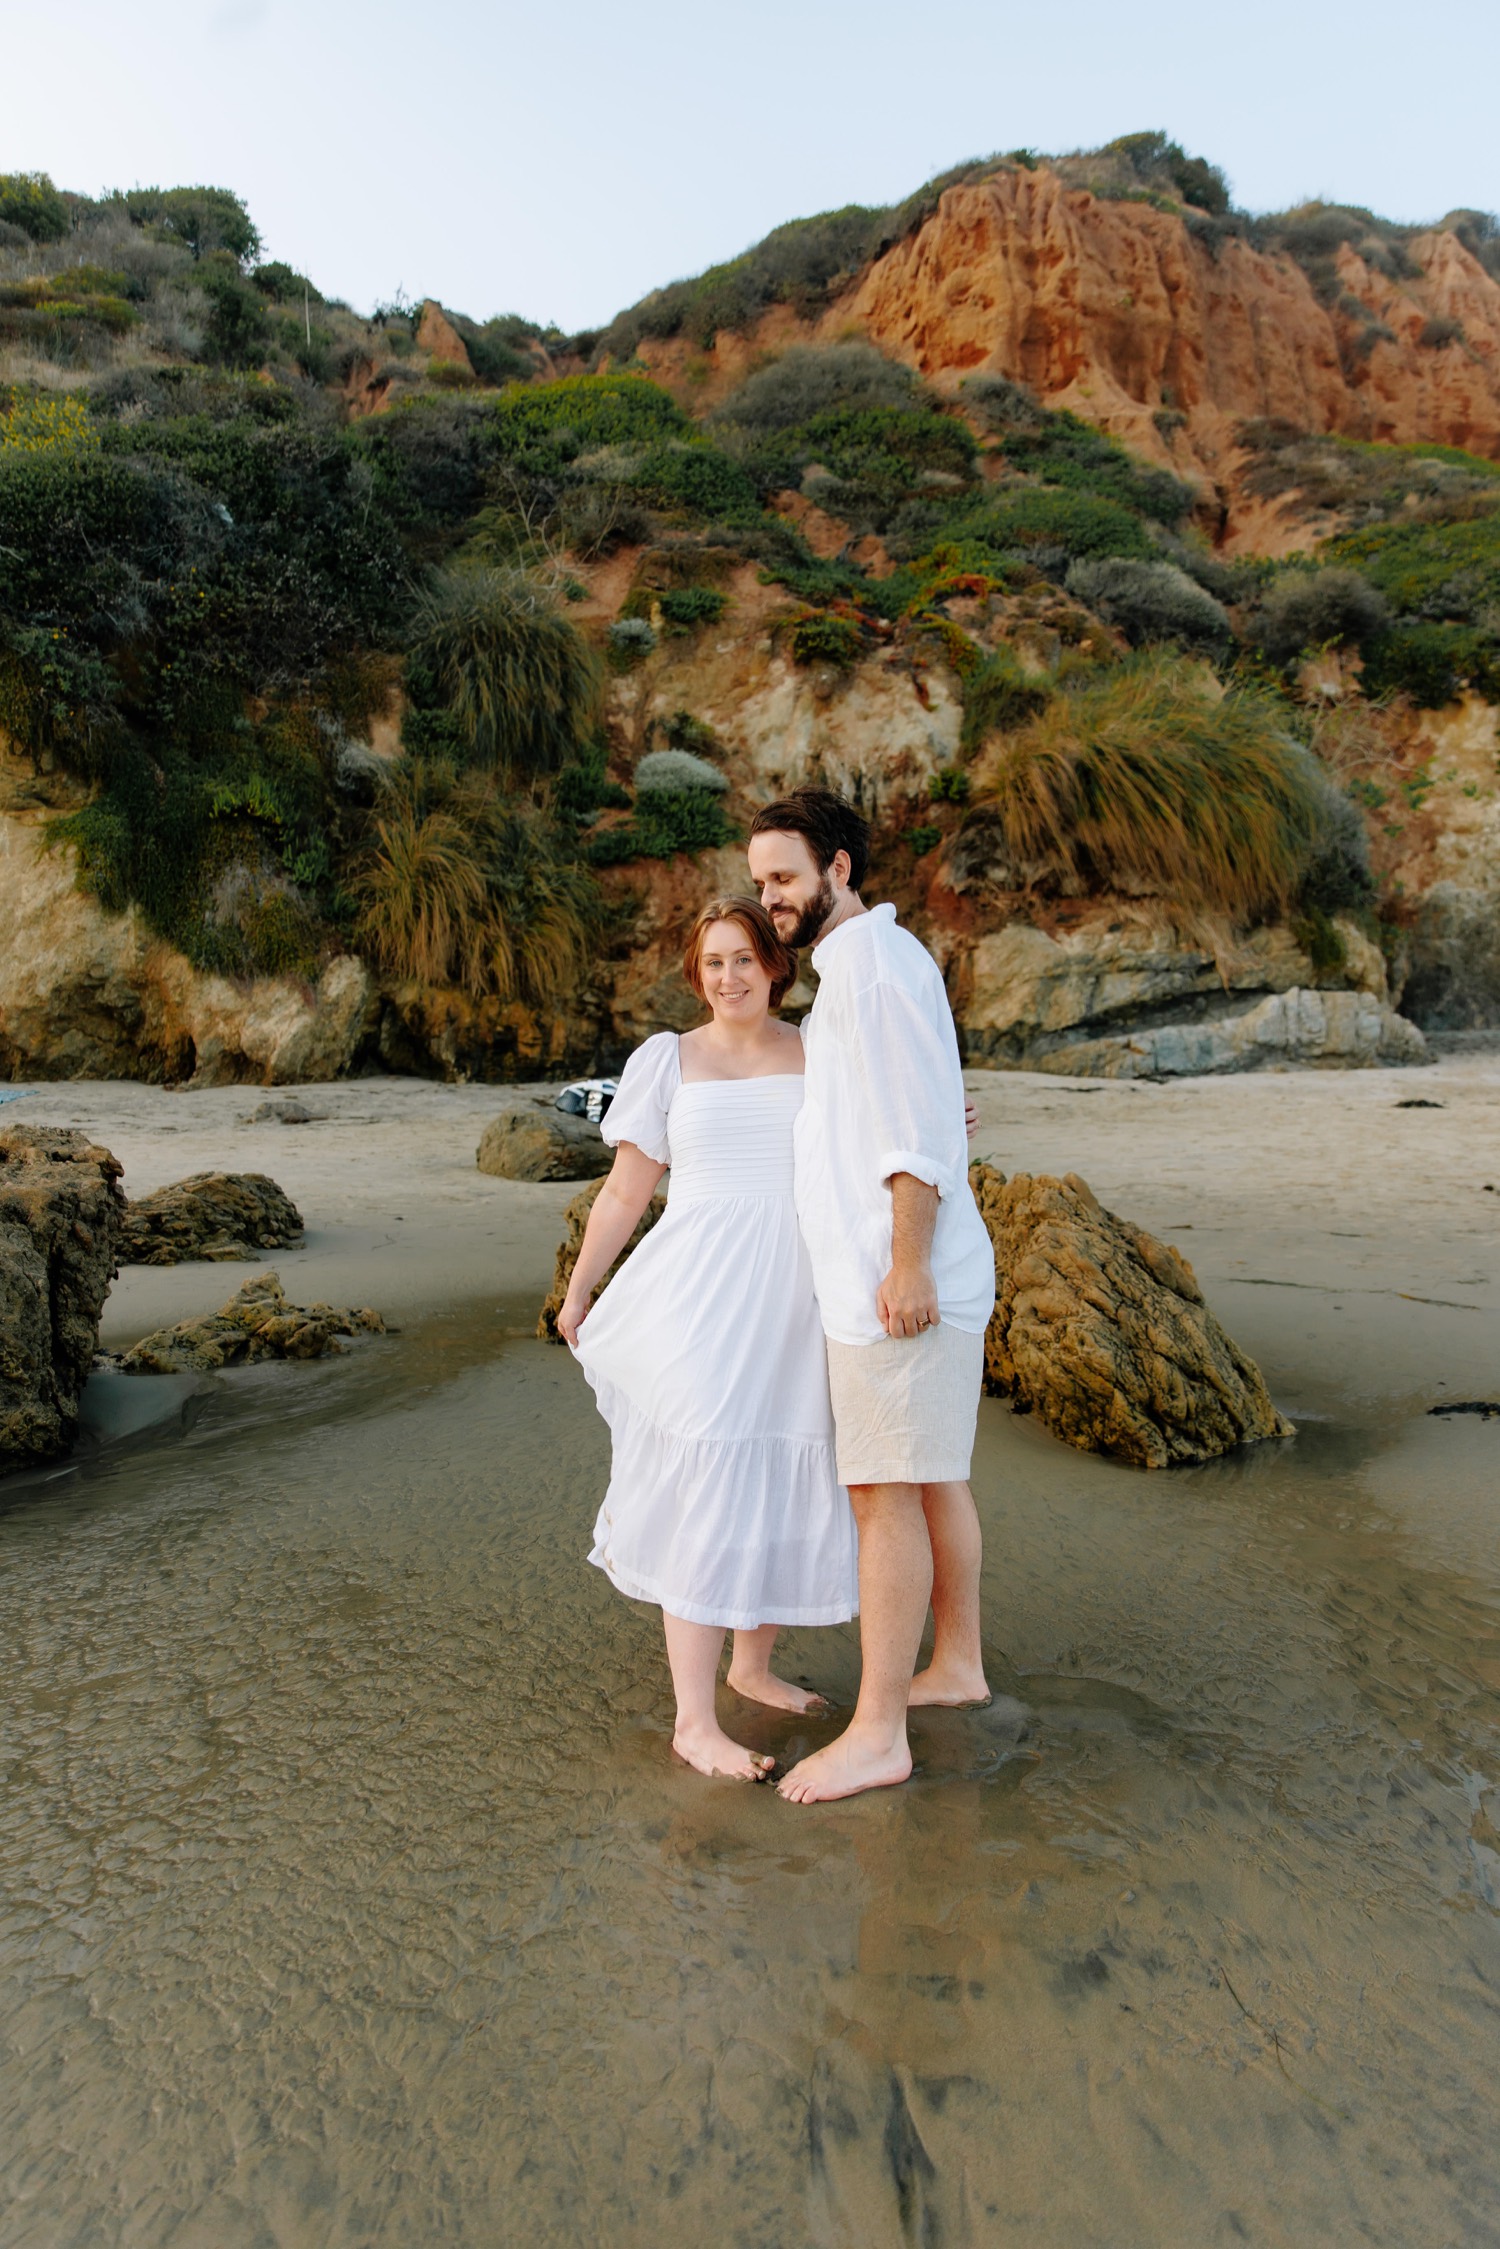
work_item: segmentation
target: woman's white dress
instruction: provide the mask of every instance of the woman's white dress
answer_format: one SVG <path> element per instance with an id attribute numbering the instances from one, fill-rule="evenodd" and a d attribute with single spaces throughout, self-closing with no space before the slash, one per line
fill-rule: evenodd
<path id="1" fill-rule="evenodd" d="M 646 1041 L 630 1058 L 603 1127 L 606 1141 L 628 1141 L 671 1168 L 666 1210 L 601 1296 L 579 1331 L 577 1355 L 613 1437 L 612 1472 L 589 1557 L 623 1593 L 693 1622 L 745 1630 L 761 1624 L 820 1625 L 846 1620 L 857 1612 L 857 1541 L 847 1494 L 836 1480 L 824 1337 L 792 1196 L 793 1126 L 804 1095 L 800 1074 L 683 1084 L 676 1035 L 664 1032 Z"/>

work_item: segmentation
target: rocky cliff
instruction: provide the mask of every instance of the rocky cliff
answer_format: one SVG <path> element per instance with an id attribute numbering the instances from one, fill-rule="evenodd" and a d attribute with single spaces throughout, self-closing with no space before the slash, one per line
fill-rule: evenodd
<path id="1" fill-rule="evenodd" d="M 1336 288 L 1322 295 L 1299 263 L 1181 209 L 1158 208 L 1149 200 L 1106 200 L 1045 167 L 1000 167 L 990 179 L 948 189 L 927 222 L 872 261 L 813 323 L 776 306 L 745 332 L 723 332 L 706 355 L 679 338 L 639 343 L 639 356 L 663 378 L 712 398 L 770 348 L 861 333 L 947 391 L 980 372 L 1023 381 L 1048 405 L 1070 409 L 1145 455 L 1200 481 L 1209 504 L 1231 519 L 1246 503 L 1238 485 L 1237 428 L 1245 420 L 1280 419 L 1306 430 L 1391 443 L 1435 441 L 1500 458 L 1500 286 L 1452 231 L 1434 228 L 1405 245 L 1406 278 L 1393 278 L 1348 242 L 1336 253 Z"/>

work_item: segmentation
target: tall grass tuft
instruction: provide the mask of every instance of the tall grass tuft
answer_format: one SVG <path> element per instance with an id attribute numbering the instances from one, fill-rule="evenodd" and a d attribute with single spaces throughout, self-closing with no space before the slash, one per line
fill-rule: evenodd
<path id="1" fill-rule="evenodd" d="M 1288 904 L 1297 895 L 1322 831 L 1327 786 L 1314 759 L 1286 732 L 1274 700 L 1243 687 L 1222 694 L 1199 667 L 1165 654 L 1149 652 L 1078 683 L 1057 696 L 1005 744 L 990 772 L 1007 845 L 1018 860 L 1049 865 L 1093 888 L 1162 893 L 1187 906 L 1244 920 Z"/>
<path id="2" fill-rule="evenodd" d="M 530 781 L 556 771 L 577 755 L 597 716 L 600 688 L 599 667 L 585 640 L 544 589 L 519 569 L 461 568 L 437 572 L 418 599 L 410 643 L 412 660 L 429 671 L 449 709 L 472 762 L 509 783 Z"/>
<path id="3" fill-rule="evenodd" d="M 462 989 L 472 995 L 555 1003 L 570 997 L 584 972 L 597 920 L 597 894 L 586 870 L 563 856 L 550 827 L 536 809 L 505 802 L 491 776 L 475 772 L 460 774 L 442 761 L 411 760 L 394 769 L 372 815 L 366 849 L 350 873 L 358 908 L 357 935 L 382 968 L 398 979 Z"/>

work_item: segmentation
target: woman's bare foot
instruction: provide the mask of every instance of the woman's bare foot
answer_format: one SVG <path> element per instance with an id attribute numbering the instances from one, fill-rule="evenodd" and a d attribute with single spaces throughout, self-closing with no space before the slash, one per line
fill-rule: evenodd
<path id="1" fill-rule="evenodd" d="M 688 1729 L 679 1724 L 673 1736 L 673 1750 L 683 1762 L 706 1777 L 723 1777 L 752 1782 L 766 1781 L 774 1767 L 774 1758 L 749 1751 L 717 1728 Z"/>
<path id="2" fill-rule="evenodd" d="M 800 1762 L 778 1784 L 779 1793 L 788 1801 L 802 1804 L 839 1800 L 873 1788 L 902 1785 L 910 1776 L 913 1762 L 903 1734 L 893 1743 L 883 1738 L 873 1740 L 850 1727 L 839 1739 Z"/>
<path id="3" fill-rule="evenodd" d="M 768 1670 L 739 1673 L 732 1662 L 726 1677 L 726 1684 L 742 1698 L 764 1706 L 801 1715 L 823 1712 L 831 1708 L 825 1697 L 783 1679 Z"/>
<path id="4" fill-rule="evenodd" d="M 935 1662 L 913 1678 L 908 1697 L 908 1707 L 980 1707 L 992 1701 L 992 1693 L 981 1669 L 942 1665 Z"/>

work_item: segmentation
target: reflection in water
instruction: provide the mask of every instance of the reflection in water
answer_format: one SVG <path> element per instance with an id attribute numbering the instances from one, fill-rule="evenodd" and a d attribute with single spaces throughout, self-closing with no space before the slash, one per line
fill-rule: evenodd
<path id="1" fill-rule="evenodd" d="M 0 1523 L 0 2099 L 0 2241 L 8 2248 L 556 2242 L 925 2245 L 1425 2244 L 1496 2241 L 1500 1610 L 1493 1529 L 1495 1430 L 1428 1422 L 1351 1430 L 1334 1423 L 1203 1471 L 1147 1478 L 1076 1455 L 987 1404 L 978 1467 L 996 1684 L 1025 1709 L 922 1714 L 910 1788 L 819 1811 L 690 1775 L 669 1760 L 670 1698 L 654 1615 L 623 1602 L 583 1562 L 606 1446 L 566 1355 L 511 1336 L 489 1306 L 317 1366 L 259 1368 L 212 1383 L 190 1414 L 53 1475 L 10 1482 Z M 858 1643 L 851 1631 L 796 1636 L 794 1670 L 850 1701 Z M 758 1713 L 754 1738 L 790 1757 L 828 1729 Z M 1438 1529 L 1423 1543 L 1423 1480 L 1442 1495 Z"/>

